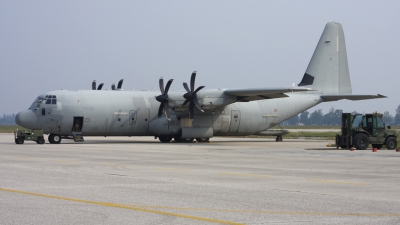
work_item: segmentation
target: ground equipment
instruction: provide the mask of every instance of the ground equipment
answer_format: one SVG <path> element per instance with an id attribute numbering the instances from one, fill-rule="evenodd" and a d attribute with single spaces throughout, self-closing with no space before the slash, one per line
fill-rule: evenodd
<path id="1" fill-rule="evenodd" d="M 354 146 L 357 150 L 363 150 L 367 148 L 371 143 L 373 148 L 381 149 L 384 144 L 388 150 L 392 150 L 397 148 L 397 137 L 398 135 L 396 130 L 392 130 L 391 127 L 382 122 L 382 116 L 384 115 L 378 113 L 366 114 L 358 114 L 354 115 L 350 113 L 342 113 L 342 124 L 341 129 L 342 133 L 341 135 L 337 134 L 336 137 L 336 144 L 337 148 L 341 147 L 342 148 L 348 149 Z"/>
<path id="2" fill-rule="evenodd" d="M 37 141 L 35 142 L 38 144 L 44 144 L 45 142 L 43 135 L 43 130 L 21 130 L 17 129 L 14 133 L 15 143 L 18 144 L 23 144 L 25 140 Z"/>

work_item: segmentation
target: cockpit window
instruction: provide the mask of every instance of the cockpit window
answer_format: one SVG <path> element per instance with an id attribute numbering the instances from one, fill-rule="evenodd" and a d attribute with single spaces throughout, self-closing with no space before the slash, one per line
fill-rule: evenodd
<path id="1" fill-rule="evenodd" d="M 30 108 L 33 110 L 33 109 L 37 109 L 39 108 L 41 104 L 57 104 L 57 102 L 56 95 L 47 95 L 45 96 L 41 96 L 37 97 L 33 103 Z"/>
<path id="2" fill-rule="evenodd" d="M 44 104 L 56 104 L 57 103 L 56 96 L 54 95 L 47 95 L 46 98 L 46 103 Z"/>

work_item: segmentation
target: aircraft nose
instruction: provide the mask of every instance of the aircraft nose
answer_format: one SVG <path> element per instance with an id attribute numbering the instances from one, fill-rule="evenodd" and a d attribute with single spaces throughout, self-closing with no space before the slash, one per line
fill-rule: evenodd
<path id="1" fill-rule="evenodd" d="M 35 129 L 37 125 L 37 118 L 35 113 L 31 110 L 26 110 L 18 113 L 15 118 L 15 122 L 20 126 L 30 129 Z"/>

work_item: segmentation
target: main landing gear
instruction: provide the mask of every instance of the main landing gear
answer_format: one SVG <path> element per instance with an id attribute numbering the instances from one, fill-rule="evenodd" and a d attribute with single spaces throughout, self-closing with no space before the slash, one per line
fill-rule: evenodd
<path id="1" fill-rule="evenodd" d="M 54 144 L 60 144 L 62 138 L 61 137 L 59 134 L 55 134 L 51 133 L 48 137 L 48 139 L 49 143 Z"/>

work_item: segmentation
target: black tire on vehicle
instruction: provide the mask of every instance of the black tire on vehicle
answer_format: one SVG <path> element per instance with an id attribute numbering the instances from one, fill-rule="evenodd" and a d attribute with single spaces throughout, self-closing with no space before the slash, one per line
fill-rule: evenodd
<path id="1" fill-rule="evenodd" d="M 197 142 L 209 142 L 209 139 L 211 138 L 196 138 Z"/>
<path id="2" fill-rule="evenodd" d="M 384 144 L 372 144 L 373 149 L 374 148 L 381 149 L 383 145 Z"/>
<path id="3" fill-rule="evenodd" d="M 159 141 L 164 143 L 168 143 L 171 142 L 172 138 L 173 137 L 167 136 L 161 136 L 157 138 L 159 139 Z"/>
<path id="4" fill-rule="evenodd" d="M 23 144 L 24 143 L 24 139 L 22 138 L 16 138 L 15 141 L 16 144 Z"/>
<path id="5" fill-rule="evenodd" d="M 387 139 L 385 143 L 387 149 L 389 150 L 393 150 L 397 148 L 397 142 L 396 138 L 392 137 L 391 137 L 387 138 Z"/>
<path id="6" fill-rule="evenodd" d="M 362 150 L 366 150 L 369 145 L 369 138 L 366 134 L 360 133 L 361 134 L 357 134 L 354 139 L 354 146 L 357 148 L 355 149 Z"/>
<path id="7" fill-rule="evenodd" d="M 60 135 L 56 134 L 50 134 L 48 137 L 48 139 L 49 143 L 54 144 L 58 144 L 60 143 L 62 138 L 61 137 Z"/>
<path id="8" fill-rule="evenodd" d="M 42 137 L 40 138 L 38 138 L 36 142 L 38 144 L 44 144 L 45 142 L 44 138 Z"/>

